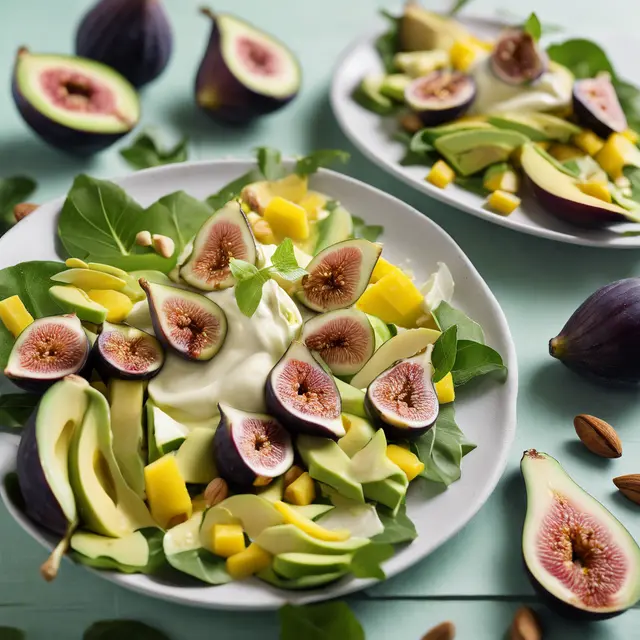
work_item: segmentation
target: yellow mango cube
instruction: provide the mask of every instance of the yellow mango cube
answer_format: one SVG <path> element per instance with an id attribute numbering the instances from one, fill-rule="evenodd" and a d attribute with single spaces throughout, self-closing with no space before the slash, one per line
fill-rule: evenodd
<path id="1" fill-rule="evenodd" d="M 294 525 L 309 535 L 323 541 L 332 541 L 337 542 L 346 540 L 351 537 L 351 533 L 347 530 L 329 530 L 321 526 L 312 520 L 298 513 L 294 508 L 282 501 L 276 501 L 273 504 L 283 517 L 285 523 Z"/>
<path id="2" fill-rule="evenodd" d="M 586 129 L 572 137 L 573 144 L 590 156 L 594 156 L 601 150 L 605 143 L 603 139 L 598 136 L 591 130 Z"/>
<path id="3" fill-rule="evenodd" d="M 380 292 L 376 284 L 368 286 L 356 303 L 356 308 L 370 315 L 376 316 L 385 322 L 400 325 L 402 317 L 387 301 L 380 296 Z"/>
<path id="4" fill-rule="evenodd" d="M 439 404 L 447 404 L 453 402 L 455 399 L 455 391 L 453 379 L 451 372 L 449 372 L 440 380 L 434 384 Z"/>
<path id="5" fill-rule="evenodd" d="M 623 170 L 624 166 L 629 165 L 640 166 L 640 150 L 627 138 L 621 134 L 615 133 L 609 136 L 609 137 L 600 151 L 596 154 L 595 159 L 606 172 L 613 181 L 623 177 Z"/>
<path id="6" fill-rule="evenodd" d="M 487 207 L 497 213 L 504 215 L 510 215 L 521 203 L 521 199 L 513 194 L 500 190 L 496 190 L 488 198 L 486 202 Z"/>
<path id="7" fill-rule="evenodd" d="M 638 145 L 637 144 L 639 140 L 639 133 L 632 129 L 628 129 L 623 132 L 622 131 L 622 135 L 634 144 Z"/>
<path id="8" fill-rule="evenodd" d="M 577 185 L 582 192 L 586 194 L 608 203 L 612 203 L 612 198 L 611 193 L 605 184 L 597 182 L 585 182 Z"/>
<path id="9" fill-rule="evenodd" d="M 34 319 L 24 305 L 19 296 L 15 295 L 0 301 L 0 319 L 5 326 L 11 333 L 15 338 L 28 326 L 33 323 Z"/>
<path id="10" fill-rule="evenodd" d="M 273 556 L 255 543 L 251 543 L 246 549 L 229 557 L 226 562 L 226 567 L 227 571 L 232 578 L 236 580 L 241 580 L 266 569 L 272 564 Z"/>
<path id="11" fill-rule="evenodd" d="M 245 550 L 245 539 L 243 530 L 241 525 L 237 524 L 217 524 L 212 527 L 212 547 L 214 554 L 224 558 L 228 558 Z"/>
<path id="12" fill-rule="evenodd" d="M 308 194 L 308 180 L 307 176 L 299 176 L 294 173 L 280 179 L 269 183 L 271 191 L 274 197 L 280 197 L 295 203 L 299 203 Z"/>
<path id="13" fill-rule="evenodd" d="M 388 459 L 398 466 L 405 474 L 410 482 L 414 479 L 424 470 L 425 466 L 414 453 L 407 449 L 397 445 L 391 444 L 387 446 L 386 454 Z"/>
<path id="14" fill-rule="evenodd" d="M 297 479 L 287 486 L 284 492 L 284 499 L 289 503 L 300 506 L 305 506 L 310 504 L 314 501 L 316 496 L 315 483 L 308 472 L 303 472 Z"/>
<path id="15" fill-rule="evenodd" d="M 497 171 L 488 177 L 484 179 L 483 184 L 484 188 L 490 191 L 502 190 L 513 193 L 517 193 L 520 185 L 519 175 L 513 169 L 506 169 L 505 171 L 499 172 Z"/>
<path id="16" fill-rule="evenodd" d="M 166 528 L 171 521 L 186 520 L 192 516 L 192 502 L 175 458 L 174 454 L 167 454 L 144 468 L 145 488 L 150 510 L 153 518 L 162 528 Z"/>
<path id="17" fill-rule="evenodd" d="M 299 201 L 299 205 L 306 211 L 309 219 L 312 220 L 317 220 L 319 210 L 323 208 L 326 203 L 326 199 L 320 194 L 316 192 L 310 191 L 305 198 Z"/>
<path id="18" fill-rule="evenodd" d="M 423 305 L 424 297 L 409 277 L 403 271 L 397 270 L 389 273 L 379 280 L 373 287 L 379 289 L 379 296 L 395 310 L 399 314 L 401 326 L 413 326 L 418 318 L 425 313 L 423 309 Z"/>
<path id="19" fill-rule="evenodd" d="M 399 268 L 386 260 L 384 258 L 380 257 L 377 262 L 371 275 L 370 282 L 375 283 L 379 281 L 383 277 L 389 273 L 396 271 L 401 271 Z"/>
<path id="20" fill-rule="evenodd" d="M 426 180 L 437 187 L 443 189 L 455 180 L 455 173 L 453 169 L 442 160 L 438 160 L 432 167 L 428 175 L 426 176 Z"/>
<path id="21" fill-rule="evenodd" d="M 278 196 L 273 198 L 267 206 L 264 212 L 264 218 L 269 224 L 275 235 L 280 239 L 289 238 L 300 241 L 308 239 L 310 231 L 307 214 L 304 208 L 290 201 Z"/>
<path id="22" fill-rule="evenodd" d="M 451 64 L 457 71 L 467 72 L 474 63 L 478 57 L 484 50 L 475 39 L 469 38 L 456 40 L 450 49 L 449 53 Z"/>
<path id="23" fill-rule="evenodd" d="M 125 320 L 133 307 L 133 303 L 128 296 L 118 291 L 110 290 L 93 289 L 86 292 L 90 299 L 106 308 L 108 311 L 106 319 L 108 322 L 119 323 Z"/>
<path id="24" fill-rule="evenodd" d="M 571 159 L 584 156 L 585 154 L 582 149 L 572 145 L 559 143 L 553 143 L 548 149 L 549 154 L 554 158 L 560 162 L 564 162 Z"/>

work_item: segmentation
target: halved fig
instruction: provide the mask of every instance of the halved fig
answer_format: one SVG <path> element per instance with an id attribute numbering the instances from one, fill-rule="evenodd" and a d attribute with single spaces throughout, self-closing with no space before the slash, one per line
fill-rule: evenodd
<path id="1" fill-rule="evenodd" d="M 436 126 L 460 117 L 466 112 L 473 102 L 476 94 L 476 84 L 472 77 L 459 71 L 439 70 L 413 80 L 405 90 L 405 100 L 412 110 L 416 112 L 426 126 Z"/>
<path id="2" fill-rule="evenodd" d="M 192 253 L 180 270 L 180 276 L 189 284 L 201 290 L 210 291 L 231 287 L 235 282 L 230 270 L 229 264 L 231 257 L 254 264 L 257 258 L 255 239 L 247 219 L 239 203 L 235 200 L 229 202 L 221 209 L 215 212 L 203 225 L 195 236 Z"/>
<path id="3" fill-rule="evenodd" d="M 398 362 L 382 373 L 368 386 L 365 398 L 365 410 L 373 421 L 385 431 L 389 438 L 398 439 L 411 439 L 420 436 L 433 426 L 439 414 L 439 405 L 434 385 L 432 381 L 432 369 L 429 349 L 424 353 Z"/>
<path id="4" fill-rule="evenodd" d="M 355 375 L 371 357 L 375 349 L 375 332 L 366 314 L 356 309 L 346 309 L 329 312 L 315 317 L 305 323 L 303 333 L 303 339 L 307 347 L 318 354 L 331 370 L 334 375 L 341 376 Z"/>
<path id="5" fill-rule="evenodd" d="M 529 33 L 519 29 L 509 29 L 503 33 L 495 45 L 491 58 L 491 68 L 494 74 L 503 82 L 513 85 L 521 85 L 536 80 L 548 69 L 548 57 Z"/>
<path id="6" fill-rule="evenodd" d="M 227 320 L 224 311 L 216 303 L 202 295 L 174 287 L 150 283 L 144 279 L 140 279 L 140 284 L 147 295 L 152 322 L 156 336 L 164 345 L 188 360 L 207 361 L 212 359 L 223 345 L 227 331 Z"/>
<path id="7" fill-rule="evenodd" d="M 285 473 L 293 465 L 294 453 L 290 435 L 275 418 L 268 415 L 241 411 L 219 403 L 220 422 L 216 430 L 214 442 L 215 461 L 218 472 L 230 485 L 238 487 L 251 487 L 258 477 L 274 478 Z"/>
<path id="8" fill-rule="evenodd" d="M 345 432 L 341 417 L 342 406 L 340 394 L 332 376 L 326 372 L 303 343 L 294 341 L 281 359 L 270 372 L 266 382 L 266 402 L 268 409 L 289 431 L 337 439 L 343 436 Z"/>
<path id="9" fill-rule="evenodd" d="M 333 244 L 316 255 L 306 268 L 308 274 L 302 279 L 301 288 L 297 295 L 300 301 L 307 307 L 315 311 L 323 312 L 346 308 L 353 305 L 364 291 L 382 250 L 381 246 L 364 239 L 353 239 Z"/>
<path id="10" fill-rule="evenodd" d="M 13 346 L 4 373 L 19 387 L 31 390 L 42 390 L 68 375 L 77 374 L 85 367 L 90 351 L 90 344 L 79 319 L 73 315 L 47 317 L 36 320 L 21 332 Z"/>
<path id="11" fill-rule="evenodd" d="M 607 138 L 611 133 L 625 131 L 628 126 L 625 114 L 622 109 L 609 73 L 601 73 L 595 78 L 582 79 L 575 82 L 573 88 L 573 108 L 576 118 L 581 125 L 592 130 L 600 137 Z"/>
<path id="12" fill-rule="evenodd" d="M 160 343 L 156 338 L 149 334 L 136 328 L 121 324 L 115 324 L 104 322 L 102 331 L 96 341 L 94 348 L 97 355 L 96 368 L 107 378 L 115 377 L 122 379 L 149 379 L 158 374 L 164 363 L 164 352 Z"/>

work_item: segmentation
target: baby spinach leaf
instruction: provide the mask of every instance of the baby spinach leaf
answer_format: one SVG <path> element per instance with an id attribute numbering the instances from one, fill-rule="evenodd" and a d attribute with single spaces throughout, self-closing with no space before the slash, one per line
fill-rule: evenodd
<path id="1" fill-rule="evenodd" d="M 496 371 L 504 372 L 506 375 L 506 368 L 499 353 L 490 347 L 480 343 L 469 340 L 459 340 L 456 355 L 455 363 L 452 369 L 452 374 L 455 386 L 462 386 L 474 378 L 480 376 Z"/>
<path id="2" fill-rule="evenodd" d="M 290 238 L 286 238 L 276 249 L 271 259 L 273 270 L 281 277 L 292 282 L 300 279 L 307 274 L 307 271 L 299 266 L 295 255 L 293 243 Z"/>
<path id="3" fill-rule="evenodd" d="M 277 180 L 286 173 L 281 161 L 281 151 L 267 147 L 261 147 L 257 149 L 257 159 L 258 167 L 264 178 L 269 181 Z"/>
<path id="4" fill-rule="evenodd" d="M 303 638 L 307 640 L 365 640 L 364 630 L 346 603 L 341 601 L 335 601 L 312 605 L 296 606 L 288 604 L 283 606 L 279 611 L 281 626 L 280 640 L 299 640 Z"/>
<path id="5" fill-rule="evenodd" d="M 351 562 L 350 569 L 354 576 L 360 578 L 374 578 L 380 580 L 384 580 L 386 576 L 380 565 L 394 555 L 394 549 L 392 545 L 387 543 L 373 543 L 373 542 L 358 549 L 354 554 Z"/>
<path id="6" fill-rule="evenodd" d="M 164 148 L 159 142 L 156 134 L 152 132 L 144 132 L 135 139 L 131 146 L 120 150 L 121 156 L 135 169 L 144 169 L 168 164 L 184 162 L 188 159 L 188 138 L 184 137 L 174 146 L 170 148 Z"/>
<path id="7" fill-rule="evenodd" d="M 434 345 L 432 356 L 432 364 L 434 368 L 433 378 L 433 382 L 438 382 L 448 374 L 452 369 L 456 360 L 457 344 L 457 325 L 454 324 L 444 331 L 440 336 Z"/>
<path id="8" fill-rule="evenodd" d="M 389 21 L 389 26 L 388 30 L 377 38 L 375 44 L 376 49 L 382 61 L 387 73 L 392 73 L 396 70 L 393 60 L 395 55 L 399 48 L 399 32 L 401 17 L 395 16 L 383 9 L 380 14 Z M 465 2 L 469 0 L 462 0 Z"/>
<path id="9" fill-rule="evenodd" d="M 474 321 L 461 311 L 455 308 L 443 300 L 433 313 L 440 328 L 443 332 L 453 325 L 457 326 L 457 340 L 469 340 L 484 344 L 484 334 L 479 324 Z"/>
<path id="10" fill-rule="evenodd" d="M 0 396 L 0 427 L 19 428 L 23 427 L 40 400 L 41 395 L 26 393 L 11 393 Z"/>
<path id="11" fill-rule="evenodd" d="M 169 640 L 168 636 L 159 630 L 139 621 L 122 619 L 123 620 L 106 620 L 93 623 L 84 633 L 83 640 L 120 640 L 124 639 L 137 640 Z"/>
<path id="12" fill-rule="evenodd" d="M 398 544 L 413 541 L 417 536 L 417 532 L 415 526 L 406 513 L 406 505 L 402 503 L 395 517 L 391 515 L 389 510 L 379 504 L 377 507 L 378 515 L 384 527 L 384 531 L 371 538 L 372 542 L 380 543 Z"/>
<path id="13" fill-rule="evenodd" d="M 352 215 L 353 233 L 353 238 L 363 238 L 372 242 L 376 242 L 380 236 L 384 231 L 384 227 L 380 225 L 367 225 L 363 219 L 357 216 Z"/>
<path id="14" fill-rule="evenodd" d="M 322 149 L 311 152 L 309 155 L 298 159 L 295 169 L 295 173 L 299 176 L 307 176 L 316 172 L 322 167 L 326 167 L 338 162 L 345 164 L 349 161 L 350 155 L 347 151 L 332 149 Z"/>
<path id="15" fill-rule="evenodd" d="M 535 12 L 532 12 L 525 22 L 523 26 L 523 31 L 529 34 L 534 41 L 539 41 L 542 34 L 542 27 L 540 21 L 537 16 Z"/>
<path id="16" fill-rule="evenodd" d="M 209 584 L 215 585 L 228 583 L 232 580 L 231 576 L 227 573 L 225 559 L 215 555 L 204 548 L 198 548 L 180 552 L 167 557 L 170 564 L 176 569 Z"/>
<path id="17" fill-rule="evenodd" d="M 25 633 L 21 630 L 12 627 L 0 626 L 0 639 L 5 640 L 23 640 L 26 638 Z"/>
<path id="18" fill-rule="evenodd" d="M 22 176 L 14 176 L 16 177 L 0 178 L 0 234 L 4 232 L 16 223 L 13 211 L 15 206 L 25 201 L 36 189 L 36 182 L 30 178 Z"/>

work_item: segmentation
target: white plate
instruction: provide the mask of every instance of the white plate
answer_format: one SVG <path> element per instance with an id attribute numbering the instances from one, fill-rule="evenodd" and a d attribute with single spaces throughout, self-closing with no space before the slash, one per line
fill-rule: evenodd
<path id="1" fill-rule="evenodd" d="M 455 242 L 439 227 L 408 205 L 372 187 L 340 174 L 324 170 L 312 178 L 313 188 L 339 199 L 350 211 L 371 223 L 385 225 L 384 255 L 394 262 L 404 263 L 409 259 L 419 281 L 426 279 L 440 261 L 446 262 L 453 274 L 456 284 L 455 304 L 480 323 L 485 331 L 488 343 L 500 352 L 509 368 L 509 376 L 505 383 L 483 380 L 460 393 L 457 412 L 458 422 L 470 440 L 478 443 L 478 448 L 464 459 L 461 480 L 445 491 L 438 491 L 436 487 L 414 486 L 408 497 L 408 513 L 417 526 L 419 536 L 412 544 L 401 550 L 385 565 L 386 576 L 392 576 L 416 563 L 450 538 L 470 520 L 490 495 L 503 472 L 515 430 L 517 385 L 516 354 L 507 323 L 500 306 L 483 280 Z M 159 598 L 201 607 L 232 609 L 274 609 L 286 602 L 302 603 L 333 598 L 373 585 L 371 580 L 346 579 L 326 588 L 310 592 L 284 592 L 253 579 L 220 586 L 179 586 L 142 575 L 127 575 L 110 572 L 96 572 L 102 577 L 128 588 Z M 198 198 L 204 198 L 247 171 L 254 164 L 242 161 L 188 163 L 139 172 L 116 181 L 133 197 L 146 206 L 164 195 L 181 189 Z M 45 205 L 6 234 L 0 241 L 0 269 L 27 260 L 56 259 L 56 221 L 63 199 Z M 2 487 L 2 498 L 13 516 L 29 534 L 47 547 L 52 541 L 35 526 L 10 501 Z M 0 478 L 12 469 L 15 462 L 15 440 L 5 435 L 0 441 Z M 37 572 L 37 566 L 29 566 L 24 571 Z"/>
<path id="2" fill-rule="evenodd" d="M 509 216 L 504 217 L 483 209 L 484 198 L 453 184 L 442 190 L 424 180 L 429 168 L 422 166 L 403 166 L 399 163 L 406 153 L 406 147 L 391 137 L 398 130 L 397 121 L 393 116 L 383 117 L 364 109 L 351 98 L 352 92 L 366 74 L 374 72 L 385 72 L 374 45 L 376 38 L 386 27 L 378 26 L 354 42 L 339 57 L 339 63 L 334 73 L 331 91 L 331 102 L 334 113 L 343 131 L 355 146 L 366 156 L 385 170 L 413 187 L 438 200 L 496 224 L 522 232 L 563 242 L 582 245 L 615 248 L 640 248 L 640 236 L 624 236 L 625 231 L 638 231 L 639 227 L 630 223 L 618 225 L 608 230 L 588 230 L 566 224 L 548 213 L 537 203 L 530 193 L 526 193 L 521 206 Z M 461 21 L 474 33 L 482 38 L 491 39 L 505 26 L 503 22 L 477 18 L 467 18 Z M 621 49 L 615 35 L 598 34 L 597 40 L 615 61 L 615 54 Z M 562 41 L 570 36 L 563 34 L 554 36 L 553 40 Z"/>

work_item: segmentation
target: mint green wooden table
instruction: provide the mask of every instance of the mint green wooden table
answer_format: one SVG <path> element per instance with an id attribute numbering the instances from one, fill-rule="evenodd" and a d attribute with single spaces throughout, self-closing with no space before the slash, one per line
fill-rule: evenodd
<path id="1" fill-rule="evenodd" d="M 464 530 L 432 556 L 395 578 L 349 600 L 371 639 L 418 640 L 429 627 L 449 618 L 457 624 L 461 640 L 495 640 L 502 637 L 519 603 L 533 604 L 542 614 L 550 639 L 629 640 L 640 638 L 640 608 L 614 620 L 592 625 L 571 625 L 546 612 L 538 603 L 525 577 L 520 560 L 520 533 L 524 511 L 524 495 L 517 468 L 522 450 L 534 446 L 559 458 L 577 481 L 606 504 L 640 539 L 640 509 L 616 494 L 610 479 L 615 475 L 640 472 L 640 407 L 638 393 L 600 390 L 570 374 L 546 354 L 547 343 L 581 301 L 596 288 L 612 280 L 639 273 L 639 253 L 586 249 L 524 236 L 477 219 L 433 201 L 390 178 L 349 146 L 331 114 L 326 91 L 340 51 L 370 23 L 378 5 L 397 10 L 400 3 L 380 0 L 217 0 L 214 10 L 233 11 L 283 38 L 299 53 L 305 75 L 303 92 L 292 106 L 244 131 L 226 130 L 211 123 L 193 107 L 192 88 L 194 75 L 208 36 L 209 24 L 197 13 L 198 0 L 165 0 L 176 32 L 176 50 L 166 75 L 144 92 L 144 125 L 156 125 L 171 135 L 188 134 L 192 141 L 192 159 L 249 155 L 257 145 L 270 145 L 292 154 L 320 147 L 341 147 L 353 152 L 347 172 L 399 197 L 434 219 L 458 241 L 495 292 L 507 315 L 517 347 L 520 367 L 519 426 L 508 469 L 492 498 Z M 24 628 L 29 640 L 79 638 L 90 623 L 107 618 L 135 618 L 156 625 L 176 639 L 276 639 L 279 628 L 276 614 L 242 614 L 204 611 L 171 605 L 121 590 L 67 563 L 55 584 L 44 584 L 37 572 L 46 552 L 24 534 L 0 506 L 0 624 Z M 26 45 L 38 52 L 71 52 L 75 24 L 90 0 L 1 0 L 0 13 L 0 131 L 0 177 L 21 173 L 35 177 L 40 186 L 35 198 L 39 203 L 65 193 L 77 172 L 106 177 L 124 174 L 128 170 L 114 148 L 90 161 L 68 158 L 46 147 L 27 130 L 14 109 L 8 90 L 11 64 L 18 45 Z M 640 22 L 640 5 L 631 0 L 583 1 L 579 4 L 547 0 L 518 1 L 478 0 L 470 6 L 474 12 L 496 13 L 507 7 L 521 17 L 534 8 L 543 21 L 564 24 L 588 34 L 604 28 L 630 32 Z M 590 456 L 576 441 L 571 418 L 584 411 L 610 421 L 620 431 L 626 455 L 612 463 Z M 633 55 L 619 65 L 631 75 L 637 62 L 637 46 Z"/>

